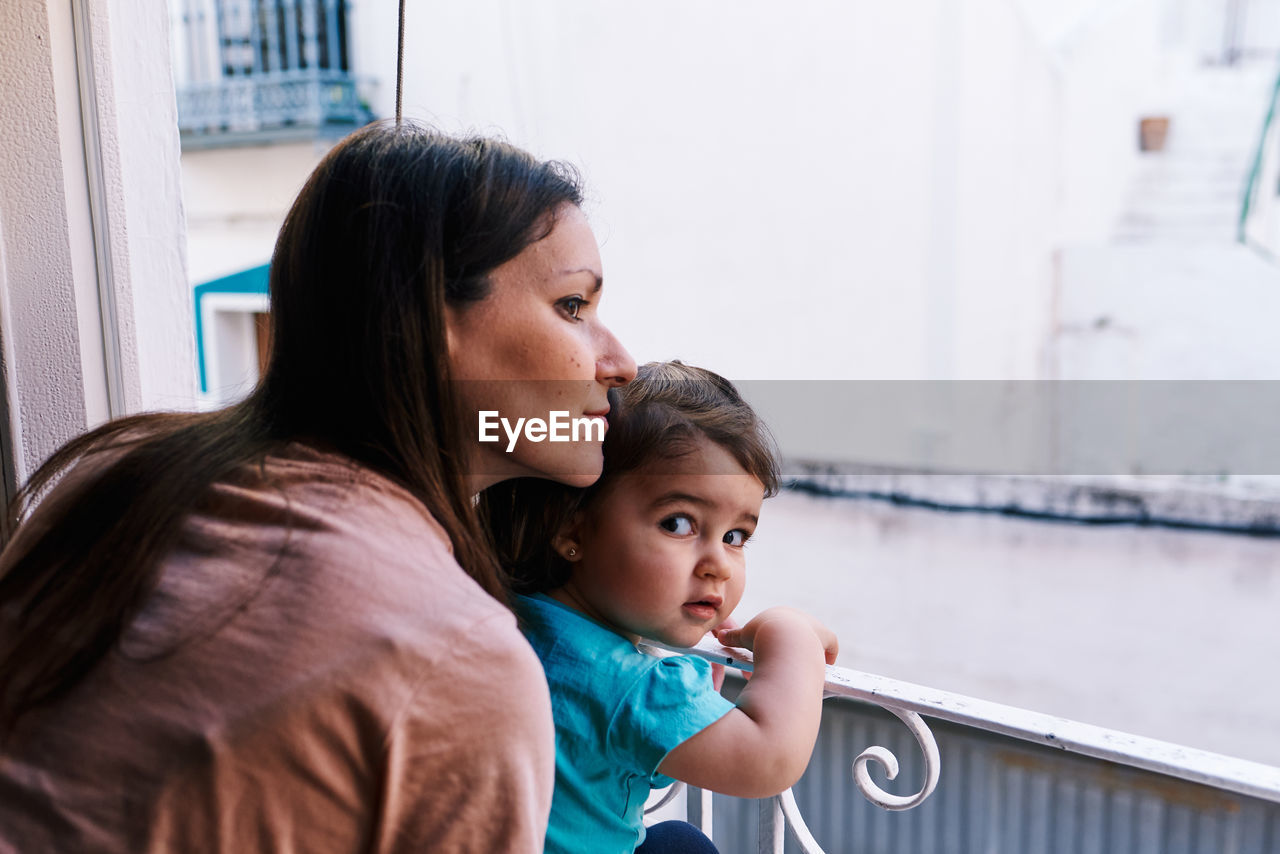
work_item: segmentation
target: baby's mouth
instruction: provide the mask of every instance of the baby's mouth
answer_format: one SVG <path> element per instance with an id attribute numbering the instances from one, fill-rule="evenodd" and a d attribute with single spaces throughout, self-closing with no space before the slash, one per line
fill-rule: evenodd
<path id="1" fill-rule="evenodd" d="M 685 611 L 701 619 L 709 619 L 715 616 L 718 612 L 723 601 L 722 597 L 716 596 L 712 596 L 697 600 L 694 600 L 684 603 L 683 607 Z"/>

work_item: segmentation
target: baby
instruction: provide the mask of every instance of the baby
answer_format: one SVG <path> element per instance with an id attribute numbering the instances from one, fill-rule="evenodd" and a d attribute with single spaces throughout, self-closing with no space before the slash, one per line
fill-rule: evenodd
<path id="1" fill-rule="evenodd" d="M 709 371 L 674 362 L 645 364 L 634 381 L 619 390 L 604 446 L 604 473 L 588 491 L 574 491 L 543 481 L 524 481 L 485 494 L 485 506 L 503 561 L 512 575 L 523 630 L 542 661 L 550 687 L 556 728 L 556 782 L 546 843 L 546 852 L 628 852 L 647 849 L 642 809 L 651 789 L 677 781 L 747 799 L 771 796 L 791 786 L 806 768 L 819 728 L 824 667 L 836 658 L 837 638 L 813 618 L 789 608 L 770 608 L 738 628 L 722 628 L 742 597 L 745 581 L 745 545 L 756 528 L 763 499 L 777 490 L 777 459 L 766 430 L 730 382 Z M 754 675 L 733 704 L 714 690 L 708 662 L 692 655 L 657 657 L 638 650 L 635 643 L 646 638 L 677 647 L 691 647 L 712 629 L 721 643 L 754 650 Z M 715 851 L 710 842 L 683 823 L 659 832 L 696 835 L 701 842 L 666 841 L 663 845 Z"/>

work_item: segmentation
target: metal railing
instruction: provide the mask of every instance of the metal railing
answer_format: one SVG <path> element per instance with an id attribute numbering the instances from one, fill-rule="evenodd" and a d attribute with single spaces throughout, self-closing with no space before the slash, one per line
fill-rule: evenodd
<path id="1" fill-rule="evenodd" d="M 870 762 L 880 765 L 889 781 L 898 777 L 899 759 L 883 746 L 866 747 L 854 760 L 852 774 L 856 784 L 869 801 L 886 810 L 905 810 L 921 805 L 932 794 L 941 776 L 941 752 L 924 717 L 1049 748 L 1049 753 L 1074 754 L 1140 772 L 1167 783 L 1145 786 L 1152 792 L 1168 791 L 1176 781 L 1186 781 L 1188 791 L 1205 786 L 1222 796 L 1200 800 L 1222 807 L 1228 814 L 1241 814 L 1241 801 L 1267 805 L 1265 814 L 1255 822 L 1265 837 L 1280 826 L 1280 768 L 1185 747 L 843 668 L 827 667 L 826 696 L 858 700 L 881 707 L 905 723 L 920 750 L 920 756 L 908 758 L 920 783 L 916 792 L 906 795 L 893 795 L 880 788 L 867 773 Z M 758 851 L 782 854 L 788 831 L 801 852 L 812 854 L 823 852 L 801 814 L 792 790 L 759 802 Z M 706 639 L 692 652 L 711 661 L 747 670 L 751 669 L 751 654 L 726 648 Z M 714 831 L 711 793 L 688 789 L 688 818 L 710 836 Z M 1230 851 L 1267 851 L 1264 840 L 1255 848 L 1241 842 Z M 674 785 L 655 809 L 681 795 L 681 788 Z M 1174 802 L 1198 799 L 1174 793 Z M 1113 775 L 1106 775 L 1112 789 L 1128 784 L 1116 784 Z M 1150 814 L 1151 804 L 1138 805 Z"/>
<path id="2" fill-rule="evenodd" d="M 1275 119 L 1280 98 L 1280 77 L 1277 77 L 1263 120 L 1242 199 L 1237 229 L 1237 240 L 1273 261 L 1280 258 L 1280 136 Z"/>
<path id="3" fill-rule="evenodd" d="M 358 126 L 372 117 L 358 95 L 348 48 L 348 5 L 346 0 L 170 0 L 174 63 L 180 129 L 185 145 L 213 145 L 303 136 Z"/>

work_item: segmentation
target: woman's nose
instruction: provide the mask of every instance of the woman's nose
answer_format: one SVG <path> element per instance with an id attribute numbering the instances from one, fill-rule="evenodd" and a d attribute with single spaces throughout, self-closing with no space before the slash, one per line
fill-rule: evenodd
<path id="1" fill-rule="evenodd" d="M 601 353 L 596 363 L 597 380 L 609 387 L 615 387 L 625 385 L 635 378 L 637 371 L 637 365 L 634 359 L 608 328 L 603 328 L 603 337 Z"/>

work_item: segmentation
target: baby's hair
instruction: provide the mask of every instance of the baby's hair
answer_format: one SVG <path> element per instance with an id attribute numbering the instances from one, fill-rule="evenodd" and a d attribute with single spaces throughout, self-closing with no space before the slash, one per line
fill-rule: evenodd
<path id="1" fill-rule="evenodd" d="M 610 392 L 609 428 L 603 446 L 604 463 L 601 478 L 588 489 L 576 489 L 546 480 L 525 478 L 499 484 L 482 492 L 479 506 L 487 522 L 502 566 L 509 574 L 512 587 L 519 592 L 541 592 L 562 586 L 569 578 L 570 565 L 551 545 L 554 534 L 623 474 L 665 461 L 678 465 L 680 459 L 695 452 L 702 437 L 726 450 L 743 469 L 762 483 L 767 498 L 777 493 L 780 475 L 777 449 L 767 428 L 729 380 L 709 370 L 671 361 L 645 363 L 630 384 Z"/>

